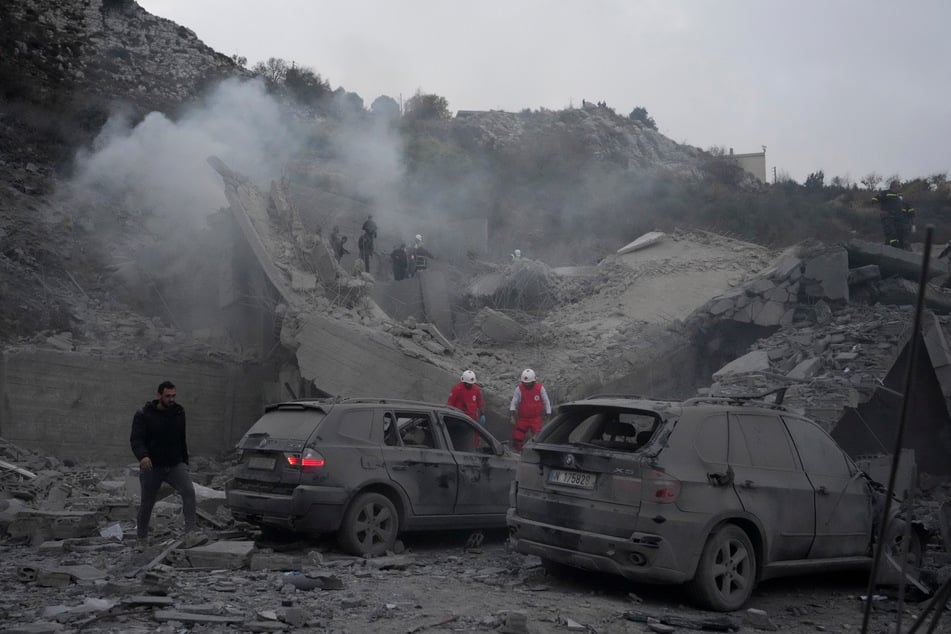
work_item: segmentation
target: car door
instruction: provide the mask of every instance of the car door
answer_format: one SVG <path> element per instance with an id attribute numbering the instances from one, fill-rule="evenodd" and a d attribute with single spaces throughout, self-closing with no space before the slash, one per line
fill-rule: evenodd
<path id="1" fill-rule="evenodd" d="M 815 511 L 813 487 L 800 465 L 785 427 L 779 416 L 770 412 L 730 412 L 729 417 L 729 455 L 734 474 L 734 488 L 745 510 L 758 518 L 765 531 L 767 557 L 765 563 L 806 558 L 812 545 L 815 531 Z"/>
<path id="2" fill-rule="evenodd" d="M 392 480 L 404 490 L 415 516 L 449 515 L 453 513 L 458 487 L 457 465 L 440 432 L 436 429 L 434 415 L 431 410 L 417 409 L 396 409 L 384 412 L 385 443 L 382 450 L 387 472 Z"/>
<path id="3" fill-rule="evenodd" d="M 869 545 L 874 517 L 872 497 L 868 484 L 858 471 L 851 468 L 842 450 L 828 434 L 812 422 L 789 416 L 782 416 L 796 447 L 801 463 L 815 491 L 816 525 L 816 537 L 809 554 L 810 558 L 856 556 L 865 554 Z"/>
<path id="4" fill-rule="evenodd" d="M 467 515 L 496 514 L 504 516 L 508 509 L 510 485 L 515 476 L 517 460 L 503 451 L 501 444 L 473 422 L 462 416 L 443 414 L 441 422 L 458 467 L 459 483 L 454 513 Z"/>

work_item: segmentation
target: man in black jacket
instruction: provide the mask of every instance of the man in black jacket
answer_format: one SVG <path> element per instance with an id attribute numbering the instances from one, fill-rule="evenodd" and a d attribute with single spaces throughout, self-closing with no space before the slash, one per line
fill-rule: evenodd
<path id="1" fill-rule="evenodd" d="M 162 483 L 167 482 L 178 492 L 182 499 L 186 535 L 194 532 L 196 525 L 196 499 L 195 492 L 188 470 L 188 453 L 186 439 L 186 419 L 183 407 L 177 404 L 175 384 L 165 380 L 158 387 L 158 398 L 148 402 L 134 414 L 130 439 L 132 451 L 139 461 L 140 471 L 141 502 L 137 519 L 137 535 L 141 544 L 148 541 L 150 517 Z"/>

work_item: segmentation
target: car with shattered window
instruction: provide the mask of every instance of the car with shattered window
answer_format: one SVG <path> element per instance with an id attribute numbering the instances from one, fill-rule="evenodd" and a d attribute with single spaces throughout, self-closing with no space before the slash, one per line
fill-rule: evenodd
<path id="1" fill-rule="evenodd" d="M 483 427 L 453 407 L 417 401 L 367 398 L 335 398 L 290 401 L 267 406 L 262 417 L 240 438 L 234 475 L 226 486 L 226 502 L 234 518 L 263 527 L 313 535 L 336 533 L 340 546 L 351 554 L 376 557 L 392 549 L 398 535 L 404 531 L 443 529 L 478 529 L 505 526 L 510 487 L 517 465 L 517 457 Z"/>
<path id="2" fill-rule="evenodd" d="M 512 544 L 517 552 L 539 556 L 547 570 L 558 571 L 571 567 L 617 574 L 639 582 L 683 584 L 696 604 L 712 610 L 731 611 L 745 605 L 758 581 L 778 576 L 871 567 L 884 496 L 883 486 L 869 479 L 820 426 L 783 406 L 779 394 L 666 401 L 605 394 L 561 405 L 556 415 L 523 451 L 512 491 L 508 520 Z M 914 566 L 920 565 L 924 530 L 899 518 L 899 504 L 892 504 L 885 552 Z"/>

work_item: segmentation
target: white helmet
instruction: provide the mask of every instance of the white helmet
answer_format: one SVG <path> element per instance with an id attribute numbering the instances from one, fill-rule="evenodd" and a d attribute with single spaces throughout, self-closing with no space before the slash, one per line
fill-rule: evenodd
<path id="1" fill-rule="evenodd" d="M 422 242 L 422 238 L 421 234 L 416 234 L 415 236 L 415 240 L 419 242 Z"/>
<path id="2" fill-rule="evenodd" d="M 464 383 L 472 384 L 476 383 L 476 377 L 475 373 L 471 370 L 467 370 L 462 373 L 461 380 Z"/>
<path id="3" fill-rule="evenodd" d="M 521 374 L 520 381 L 523 383 L 533 383 L 536 379 L 536 375 L 533 369 L 528 368 L 524 370 Z"/>
<path id="4" fill-rule="evenodd" d="M 515 249 L 514 251 L 514 255 L 517 257 L 521 257 L 521 253 L 520 249 Z"/>

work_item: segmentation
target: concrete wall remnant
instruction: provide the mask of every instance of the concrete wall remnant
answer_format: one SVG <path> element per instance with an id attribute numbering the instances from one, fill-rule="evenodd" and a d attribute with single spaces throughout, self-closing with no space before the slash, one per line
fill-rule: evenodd
<path id="1" fill-rule="evenodd" d="M 178 400 L 186 410 L 189 450 L 194 455 L 216 455 L 229 450 L 263 411 L 260 386 L 264 371 L 258 366 L 239 367 L 233 364 L 154 361 L 64 352 L 12 349 L 3 352 L 0 364 L 0 434 L 9 441 L 27 448 L 47 452 L 62 459 L 106 461 L 117 464 L 134 461 L 129 444 L 133 413 L 154 397 L 158 383 L 170 379 L 177 386 Z"/>

